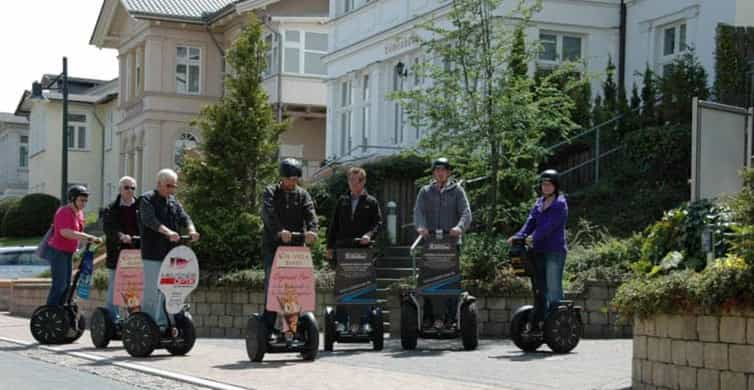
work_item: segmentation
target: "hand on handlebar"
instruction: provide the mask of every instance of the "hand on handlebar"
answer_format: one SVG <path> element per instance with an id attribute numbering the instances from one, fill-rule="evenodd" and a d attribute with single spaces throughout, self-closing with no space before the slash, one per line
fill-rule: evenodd
<path id="1" fill-rule="evenodd" d="M 305 238 L 306 244 L 311 244 L 315 242 L 317 238 L 317 234 L 316 233 L 311 231 L 307 231 L 305 234 Z"/>
<path id="2" fill-rule="evenodd" d="M 429 231 L 425 228 L 418 228 L 417 231 L 418 234 L 425 238 L 429 237 Z"/>
<path id="3" fill-rule="evenodd" d="M 367 234 L 366 234 L 362 236 L 359 242 L 360 244 L 365 246 L 370 244 L 371 240 L 370 236 Z"/>
<path id="4" fill-rule="evenodd" d="M 449 233 L 451 237 L 457 237 L 461 236 L 463 232 L 462 231 L 461 229 L 457 227 L 453 227 L 450 231 Z"/>
<path id="5" fill-rule="evenodd" d="M 180 236 L 177 232 L 171 231 L 167 234 L 167 236 L 170 242 L 176 242 L 180 241 L 181 237 Z"/>
<path id="6" fill-rule="evenodd" d="M 200 235 L 198 232 L 194 231 L 190 231 L 189 234 L 190 240 L 191 242 L 195 242 L 199 240 L 200 236 Z"/>
<path id="7" fill-rule="evenodd" d="M 279 231 L 279 236 L 280 238 L 283 243 L 288 243 L 290 242 L 292 238 L 292 234 L 290 231 L 283 229 L 280 233 Z"/>
<path id="8" fill-rule="evenodd" d="M 121 234 L 120 237 L 120 239 L 121 243 L 126 244 L 131 244 L 132 242 L 132 237 L 129 235 L 125 234 Z"/>

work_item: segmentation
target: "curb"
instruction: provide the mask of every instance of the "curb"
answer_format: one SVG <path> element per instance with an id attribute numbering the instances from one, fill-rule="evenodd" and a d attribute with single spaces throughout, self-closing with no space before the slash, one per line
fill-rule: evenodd
<path id="1" fill-rule="evenodd" d="M 210 388 L 216 390 L 249 390 L 252 388 L 240 387 L 211 380 L 191 376 L 144 366 L 138 364 L 123 362 L 110 362 L 109 364 L 113 366 L 178 381 L 194 385 Z M 69 351 L 59 348 L 41 345 L 34 342 L 27 342 L 0 336 L 0 341 L 25 346 L 36 346 L 40 349 L 51 352 L 68 355 L 79 358 L 95 362 L 101 362 L 109 360 L 109 358 L 82 352 Z"/>

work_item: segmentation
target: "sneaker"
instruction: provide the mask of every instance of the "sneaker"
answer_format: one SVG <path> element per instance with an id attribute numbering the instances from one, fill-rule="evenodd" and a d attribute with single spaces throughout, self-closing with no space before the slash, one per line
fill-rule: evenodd
<path id="1" fill-rule="evenodd" d="M 433 327 L 437 329 L 440 329 L 444 327 L 444 321 L 443 321 L 439 319 L 435 321 Z"/>
<path id="2" fill-rule="evenodd" d="M 275 343 L 279 341 L 282 337 L 282 336 L 281 332 L 277 329 L 273 329 L 268 336 L 268 341 L 271 343 Z"/>
<path id="3" fill-rule="evenodd" d="M 350 328 L 350 330 L 352 334 L 356 334 L 359 333 L 360 328 L 358 324 L 352 324 Z"/>
<path id="4" fill-rule="evenodd" d="M 345 333 L 346 329 L 346 328 L 345 324 L 339 323 L 337 323 L 336 328 L 336 332 L 341 333 Z"/>

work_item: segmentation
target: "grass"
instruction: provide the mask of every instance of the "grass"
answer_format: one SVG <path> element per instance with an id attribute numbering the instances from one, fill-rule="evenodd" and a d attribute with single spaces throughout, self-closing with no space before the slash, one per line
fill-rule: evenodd
<path id="1" fill-rule="evenodd" d="M 41 237 L 22 238 L 0 237 L 0 247 L 13 246 L 28 246 L 32 245 L 36 246 L 40 241 L 43 238 Z"/>

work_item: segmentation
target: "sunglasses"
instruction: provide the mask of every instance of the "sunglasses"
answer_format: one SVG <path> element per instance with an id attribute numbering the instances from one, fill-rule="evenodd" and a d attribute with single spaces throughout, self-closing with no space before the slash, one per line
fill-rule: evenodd
<path id="1" fill-rule="evenodd" d="M 136 190 L 136 187 L 134 186 L 126 186 L 122 187 L 123 190 L 127 190 L 134 191 Z"/>

